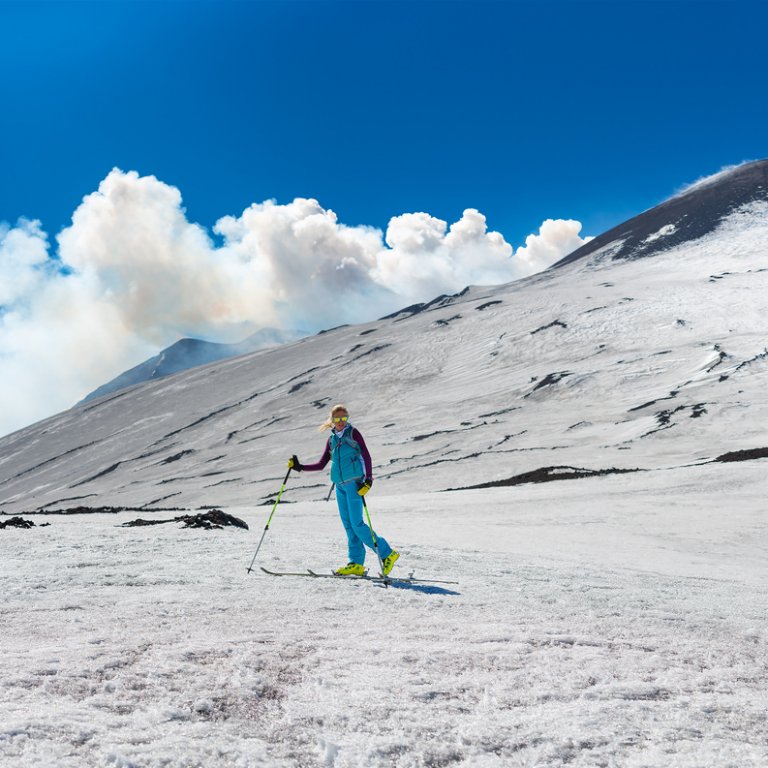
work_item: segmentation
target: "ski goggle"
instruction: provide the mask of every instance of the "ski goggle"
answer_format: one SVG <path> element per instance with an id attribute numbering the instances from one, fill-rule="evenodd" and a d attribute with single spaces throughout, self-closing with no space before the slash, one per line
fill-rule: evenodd
<path id="1" fill-rule="evenodd" d="M 347 422 L 349 418 L 348 416 L 341 416 L 339 417 L 333 417 L 332 420 L 334 423 Z"/>

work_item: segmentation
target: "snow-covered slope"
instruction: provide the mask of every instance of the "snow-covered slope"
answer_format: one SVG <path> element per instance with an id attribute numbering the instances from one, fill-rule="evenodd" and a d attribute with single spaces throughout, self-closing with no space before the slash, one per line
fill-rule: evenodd
<path id="1" fill-rule="evenodd" d="M 98 388 L 83 399 L 83 403 L 117 392 L 124 388 L 184 371 L 194 367 L 245 354 L 298 339 L 309 334 L 299 331 L 281 331 L 276 329 L 266 328 L 253 334 L 241 342 L 234 344 L 224 344 L 189 338 L 182 339 L 162 351 L 155 356 L 121 374 Z"/>
<path id="2" fill-rule="evenodd" d="M 518 768 L 537 766 L 552 768 L 763 768 L 768 762 L 767 522 L 760 506 L 768 488 L 763 466 L 738 464 L 449 494 L 369 495 L 374 522 L 403 551 L 403 571 L 458 580 L 458 586 L 380 588 L 371 584 L 273 577 L 246 571 L 269 509 L 233 510 L 251 525 L 251 532 L 117 527 L 137 513 L 33 518 L 51 527 L 0 532 L 0 578 L 3 664 L 0 673 L 0 765 L 16 768 L 191 768 Z M 343 532 L 332 504 L 306 502 L 279 507 L 258 560 L 270 567 L 327 569 L 343 561 Z"/>
<path id="3" fill-rule="evenodd" d="M 703 237 L 674 246 L 647 259 L 613 260 L 619 242 L 611 242 L 581 258 L 522 281 L 490 288 L 477 287 L 379 321 L 332 330 L 294 343 L 199 368 L 77 407 L 0 440 L 0 507 L 6 511 L 85 505 L 178 506 L 259 504 L 272 495 L 290 454 L 315 460 L 325 440 L 314 431 L 333 402 L 346 402 L 373 451 L 378 493 L 393 493 L 412 488 L 429 491 L 501 481 L 545 467 L 568 466 L 592 470 L 660 468 L 712 460 L 728 452 L 766 447 L 768 346 L 764 331 L 768 307 L 768 201 L 757 199 L 736 208 Z M 294 492 L 299 498 L 320 498 L 326 493 L 325 477 L 306 475 Z"/>

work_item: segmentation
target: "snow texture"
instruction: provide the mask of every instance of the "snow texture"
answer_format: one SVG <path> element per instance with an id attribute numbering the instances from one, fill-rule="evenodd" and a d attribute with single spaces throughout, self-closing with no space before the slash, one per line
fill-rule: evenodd
<path id="1" fill-rule="evenodd" d="M 339 768 L 402 766 L 679 766 L 683 768 L 764 766 L 768 757 L 766 522 L 760 501 L 767 491 L 764 467 L 755 462 L 480 491 L 371 498 L 373 521 L 402 550 L 400 572 L 458 579 L 459 586 L 380 587 L 370 584 L 269 576 L 245 571 L 270 509 L 234 509 L 252 531 L 121 528 L 131 513 L 54 517 L 49 528 L 1 532 L 3 657 L 0 705 L 0 765 L 26 766 L 333 766 Z M 329 568 L 344 561 L 343 533 L 332 503 L 306 502 L 279 506 L 259 556 L 261 563 L 276 569 Z"/>

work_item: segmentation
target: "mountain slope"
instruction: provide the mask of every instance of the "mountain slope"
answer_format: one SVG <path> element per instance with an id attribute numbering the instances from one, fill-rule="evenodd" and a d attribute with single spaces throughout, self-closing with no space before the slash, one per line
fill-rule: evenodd
<path id="1" fill-rule="evenodd" d="M 562 259 L 555 267 L 586 259 L 593 255 L 609 253 L 610 257 L 616 259 L 641 258 L 665 251 L 676 246 L 702 238 L 711 233 L 729 216 L 739 210 L 749 210 L 749 204 L 755 203 L 760 210 L 760 204 L 768 199 L 768 159 L 743 164 L 729 171 L 725 171 L 697 182 L 663 203 L 604 233 Z"/>
<path id="2" fill-rule="evenodd" d="M 648 470 L 712 460 L 728 452 L 765 447 L 768 358 L 763 326 L 768 307 L 768 208 L 760 183 L 733 209 L 729 175 L 682 195 L 688 210 L 730 210 L 728 216 L 700 224 L 708 234 L 657 250 L 650 259 L 614 258 L 617 239 L 526 280 L 490 288 L 476 287 L 376 322 L 336 329 L 287 345 L 208 365 L 88 403 L 0 440 L 0 507 L 7 511 L 87 505 L 175 506 L 256 504 L 268 500 L 284 475 L 286 457 L 296 452 L 304 461 L 319 456 L 325 438 L 314 431 L 333 402 L 347 402 L 374 455 L 377 494 L 425 491 L 503 482 L 527 472 L 550 478 L 573 470 L 541 470 L 548 467 L 574 467 L 578 470 Z M 292 499 L 324 498 L 328 487 L 324 473 L 292 479 Z M 636 238 L 658 224 L 656 209 L 631 221 Z"/>
<path id="3" fill-rule="evenodd" d="M 185 337 L 151 358 L 121 374 L 86 396 L 81 402 L 85 403 L 119 391 L 124 388 L 184 371 L 192 368 L 232 357 L 240 356 L 257 350 L 274 346 L 306 336 L 306 332 L 296 331 L 280 331 L 276 329 L 262 329 L 238 344 L 223 344 Z"/>

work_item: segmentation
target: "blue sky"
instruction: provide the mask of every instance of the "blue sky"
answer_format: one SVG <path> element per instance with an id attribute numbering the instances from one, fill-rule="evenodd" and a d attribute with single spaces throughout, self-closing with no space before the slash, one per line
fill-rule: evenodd
<path id="1" fill-rule="evenodd" d="M 185 336 L 233 343 L 264 327 L 312 331 L 373 318 L 466 286 L 504 283 L 544 269 L 585 241 L 668 197 L 682 186 L 731 165 L 768 156 L 767 3 L 632 0 L 539 2 L 320 0 L 10 1 L 0 0 L 0 375 L 0 434 L 72 405 L 94 389 Z"/>
<path id="2" fill-rule="evenodd" d="M 65 226 L 83 196 L 94 190 L 113 166 L 155 176 L 180 189 L 190 219 L 210 228 L 221 215 L 238 214 L 252 202 L 314 197 L 346 223 L 385 227 L 391 216 L 418 210 L 454 222 L 466 207 L 476 207 L 515 246 L 547 217 L 576 218 L 593 235 L 658 202 L 680 185 L 728 165 L 768 155 L 765 36 L 768 14 L 764 3 L 619 1 L 613 2 L 335 2 L 331 0 L 119 2 L 24 2 L 0 2 L 0 98 L 4 115 L 0 123 L 0 220 L 12 223 L 20 216 L 39 219 L 50 234 Z"/>

